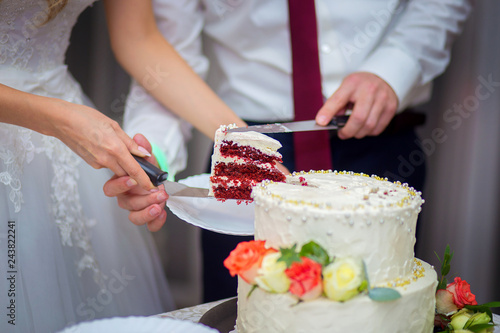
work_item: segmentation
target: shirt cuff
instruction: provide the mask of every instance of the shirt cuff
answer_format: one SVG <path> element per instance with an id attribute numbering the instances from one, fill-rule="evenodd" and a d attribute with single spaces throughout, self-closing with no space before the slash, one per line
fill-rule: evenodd
<path id="1" fill-rule="evenodd" d="M 381 47 L 370 56 L 367 59 L 361 66 L 358 71 L 370 72 L 380 77 L 391 86 L 398 98 L 398 112 L 403 111 L 411 102 L 410 97 L 412 88 L 414 88 L 419 81 L 421 76 L 421 69 L 417 61 L 401 50 L 395 47 Z"/>

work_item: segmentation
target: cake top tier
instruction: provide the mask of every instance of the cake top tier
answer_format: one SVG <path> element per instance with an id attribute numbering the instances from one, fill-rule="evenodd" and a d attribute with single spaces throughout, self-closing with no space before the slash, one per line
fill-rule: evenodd
<path id="1" fill-rule="evenodd" d="M 413 208 L 419 210 L 423 202 L 420 193 L 407 185 L 399 182 L 391 182 L 377 176 L 341 171 L 312 171 L 297 173 L 287 176 L 286 183 L 277 183 L 265 181 L 254 188 L 252 195 L 257 204 L 265 202 L 288 206 L 306 206 L 310 209 L 341 211 L 378 211 L 385 208 Z"/>
<path id="2" fill-rule="evenodd" d="M 263 152 L 263 153 L 281 158 L 281 154 L 278 153 L 277 150 L 282 147 L 280 142 L 264 134 L 253 131 L 241 132 L 231 132 L 227 130 L 238 126 L 234 125 L 222 125 L 216 132 L 214 140 L 216 144 L 224 142 L 237 144 L 239 146 L 250 146 L 254 148 Z"/>

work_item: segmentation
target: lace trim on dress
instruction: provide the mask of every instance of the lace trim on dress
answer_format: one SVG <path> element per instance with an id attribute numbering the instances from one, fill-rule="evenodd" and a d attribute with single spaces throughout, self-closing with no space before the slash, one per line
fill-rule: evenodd
<path id="1" fill-rule="evenodd" d="M 53 189 L 52 198 L 54 203 L 53 208 L 54 219 L 56 224 L 59 228 L 63 245 L 72 247 L 75 246 L 79 248 L 83 251 L 83 255 L 77 263 L 77 270 L 79 277 L 85 269 L 90 269 L 93 273 L 93 277 L 94 281 L 104 288 L 104 281 L 105 277 L 102 273 L 96 260 L 89 238 L 87 231 L 87 226 L 91 225 L 92 221 L 87 218 L 83 213 L 77 182 L 79 175 L 77 166 L 81 163 L 81 159 L 57 139 L 52 137 L 44 136 L 43 139 L 45 152 L 47 156 L 52 162 L 54 177 L 51 184 Z"/>
<path id="2" fill-rule="evenodd" d="M 84 215 L 80 200 L 77 181 L 79 177 L 78 166 L 81 162 L 80 158 L 55 137 L 42 136 L 42 147 L 35 147 L 32 140 L 32 134 L 39 135 L 31 130 L 12 125 L 0 124 L 0 159 L 3 163 L 4 168 L 0 169 L 0 182 L 10 188 L 9 199 L 13 204 L 15 213 L 19 213 L 24 202 L 23 198 L 21 177 L 24 170 L 24 166 L 32 162 L 36 154 L 43 153 L 51 160 L 54 175 L 51 184 L 53 190 L 51 196 L 53 202 L 52 211 L 55 223 L 59 228 L 62 245 L 81 249 L 82 255 L 76 264 L 78 276 L 88 269 L 93 272 L 93 280 L 103 289 L 105 277 L 99 267 L 94 254 L 87 231 L 87 227 L 96 223 Z"/>
<path id="3" fill-rule="evenodd" d="M 0 158 L 5 166 L 5 170 L 0 172 L 0 182 L 10 187 L 9 198 L 14 205 L 14 209 L 17 214 L 21 210 L 21 206 L 24 201 L 21 189 L 21 184 L 20 177 L 23 171 L 23 166 L 32 161 L 35 153 L 35 149 L 33 144 L 31 141 L 31 135 L 32 131 L 21 127 L 11 128 L 17 132 L 17 135 L 9 135 L 9 127 L 5 126 L 0 126 L 0 137 L 2 138 L 0 146 Z"/>
<path id="4" fill-rule="evenodd" d="M 46 22 L 49 11 L 47 0 L 0 0 L 0 64 L 28 71 L 43 71 L 54 67 L 64 62 L 64 55 L 69 43 L 71 31 L 80 13 L 96 0 L 71 0 L 57 16 L 50 21 Z"/>

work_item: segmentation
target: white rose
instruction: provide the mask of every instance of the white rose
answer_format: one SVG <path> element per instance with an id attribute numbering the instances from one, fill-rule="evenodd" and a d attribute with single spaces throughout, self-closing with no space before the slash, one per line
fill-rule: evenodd
<path id="1" fill-rule="evenodd" d="M 290 286 L 290 281 L 286 274 L 285 275 L 286 266 L 285 262 L 280 262 L 276 261 L 281 257 L 281 252 L 275 252 L 264 256 L 261 266 L 258 271 L 258 276 L 254 279 L 258 286 L 267 291 L 275 293 L 283 293 L 287 292 Z"/>
<path id="2" fill-rule="evenodd" d="M 359 294 L 367 285 L 363 264 L 361 260 L 350 258 L 337 258 L 334 262 L 330 264 L 323 269 L 323 281 L 325 294 L 330 299 L 337 301 L 345 301 Z"/>

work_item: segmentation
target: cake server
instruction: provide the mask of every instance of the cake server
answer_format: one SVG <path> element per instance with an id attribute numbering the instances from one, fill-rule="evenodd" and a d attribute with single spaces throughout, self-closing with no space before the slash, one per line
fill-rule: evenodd
<path id="1" fill-rule="evenodd" d="M 263 133 L 280 133 L 299 132 L 306 131 L 329 130 L 337 130 L 343 127 L 346 123 L 349 117 L 348 115 L 339 116 L 333 117 L 332 121 L 326 126 L 321 126 L 317 124 L 315 120 L 299 121 L 283 123 L 279 123 L 260 125 L 255 125 L 251 126 L 228 129 L 229 132 L 242 132 L 253 131 Z"/>
<path id="2" fill-rule="evenodd" d="M 145 159 L 134 155 L 133 156 L 136 160 L 149 177 L 152 182 L 155 186 L 164 185 L 166 193 L 170 196 L 198 197 L 211 198 L 214 198 L 208 195 L 209 190 L 205 188 L 190 187 L 186 185 L 176 182 L 168 181 L 167 179 L 168 173 L 163 171 L 152 164 Z"/>

